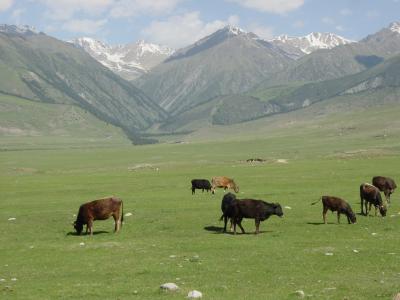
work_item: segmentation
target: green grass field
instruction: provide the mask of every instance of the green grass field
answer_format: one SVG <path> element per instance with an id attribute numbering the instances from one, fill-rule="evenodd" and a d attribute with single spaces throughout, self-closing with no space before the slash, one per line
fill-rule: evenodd
<path id="1" fill-rule="evenodd" d="M 336 225 L 336 215 L 328 215 L 329 225 L 322 225 L 322 204 L 309 205 L 323 195 L 335 195 L 346 199 L 358 214 L 360 210 L 358 191 L 359 184 L 370 180 L 374 174 L 400 178 L 400 139 L 371 139 L 369 135 L 326 135 L 310 131 L 303 136 L 274 136 L 248 140 L 118 147 L 85 149 L 12 150 L 0 152 L 0 189 L 2 196 L 0 203 L 0 279 L 0 299 L 184 299 L 191 289 L 201 290 L 204 299 L 297 299 L 296 290 L 303 290 L 307 299 L 389 299 L 400 290 L 400 244 L 399 240 L 400 218 L 399 190 L 394 193 L 387 218 L 357 216 L 357 224 L 348 226 L 344 216 L 340 225 Z M 284 218 L 274 216 L 261 224 L 261 234 L 254 236 L 254 220 L 244 220 L 243 225 L 249 234 L 220 234 L 223 223 L 219 221 L 222 189 L 214 195 L 198 192 L 191 196 L 190 183 L 191 178 L 210 178 L 217 175 L 234 177 L 240 187 L 239 198 L 250 197 L 280 203 L 284 209 Z M 94 237 L 72 235 L 74 217 L 81 203 L 108 195 L 115 195 L 124 199 L 124 213 L 132 212 L 134 216 L 126 217 L 121 233 L 114 235 L 112 220 L 94 222 Z M 160 292 L 159 285 L 173 281 L 181 288 L 177 293 Z M 249 164 L 243 161 L 257 157 L 267 159 L 263 164 Z M 283 158 L 287 163 L 277 162 Z"/>

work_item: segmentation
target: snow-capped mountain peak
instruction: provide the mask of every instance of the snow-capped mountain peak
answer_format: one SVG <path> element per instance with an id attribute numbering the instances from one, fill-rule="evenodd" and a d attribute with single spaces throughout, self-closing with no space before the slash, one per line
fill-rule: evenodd
<path id="1" fill-rule="evenodd" d="M 174 50 L 165 46 L 148 43 L 142 40 L 135 43 L 124 45 L 111 46 L 103 42 L 87 37 L 81 37 L 69 42 L 80 48 L 81 48 L 102 64 L 126 79 L 131 80 L 147 72 L 153 67 L 164 60 L 172 54 Z"/>
<path id="2" fill-rule="evenodd" d="M 224 27 L 224 31 L 225 30 L 234 35 L 247 34 L 245 33 L 247 32 L 242 29 L 238 27 L 232 25 L 228 25 Z"/>
<path id="3" fill-rule="evenodd" d="M 338 35 L 331 33 L 325 33 L 314 32 L 302 37 L 293 37 L 286 35 L 281 35 L 269 41 L 278 45 L 281 44 L 289 45 L 296 48 L 300 49 L 303 53 L 308 54 L 316 50 L 321 49 L 331 49 L 337 46 L 354 42 L 344 38 Z"/>
<path id="4" fill-rule="evenodd" d="M 400 22 L 394 22 L 390 24 L 389 27 L 390 30 L 397 33 L 400 33 Z"/>

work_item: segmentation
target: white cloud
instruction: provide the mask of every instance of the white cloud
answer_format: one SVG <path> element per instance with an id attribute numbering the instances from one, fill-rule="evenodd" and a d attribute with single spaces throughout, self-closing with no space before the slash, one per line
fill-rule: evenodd
<path id="1" fill-rule="evenodd" d="M 342 9 L 340 10 L 340 14 L 343 16 L 347 16 L 352 15 L 353 12 L 349 9 L 347 8 Z"/>
<path id="2" fill-rule="evenodd" d="M 106 18 L 101 20 L 77 19 L 72 19 L 63 24 L 62 27 L 63 29 L 74 33 L 93 34 L 97 33 L 107 22 Z"/>
<path id="3" fill-rule="evenodd" d="M 14 1 L 12 0 L 0 0 L 0 12 L 8 10 L 13 4 Z"/>
<path id="4" fill-rule="evenodd" d="M 93 15 L 97 15 L 102 13 L 114 3 L 114 0 L 56 0 L 36 0 L 45 5 L 47 9 L 45 13 L 48 18 L 56 20 L 67 20 L 73 17 L 75 13 L 82 12 L 86 14 Z"/>
<path id="5" fill-rule="evenodd" d="M 304 4 L 304 0 L 225 0 L 230 2 L 234 2 L 242 6 L 260 11 L 274 13 L 279 14 L 283 14 L 290 11 L 297 9 Z"/>
<path id="6" fill-rule="evenodd" d="M 186 46 L 212 33 L 228 24 L 234 25 L 238 25 L 239 21 L 239 17 L 234 15 L 229 17 L 227 21 L 217 20 L 207 23 L 201 20 L 199 12 L 190 12 L 185 14 L 173 16 L 164 21 L 154 21 L 146 28 L 142 30 L 141 34 L 147 39 L 153 42 L 176 48 Z"/>
<path id="7" fill-rule="evenodd" d="M 264 26 L 257 24 L 251 24 L 248 28 L 249 31 L 252 32 L 256 34 L 260 37 L 264 39 L 270 39 L 274 37 L 274 28 L 272 27 Z"/>
<path id="8" fill-rule="evenodd" d="M 129 17 L 141 14 L 146 14 L 155 15 L 168 13 L 172 11 L 179 3 L 186 0 L 121 0 L 117 0 L 113 5 L 110 14 L 111 16 L 116 18 L 123 17 Z"/>

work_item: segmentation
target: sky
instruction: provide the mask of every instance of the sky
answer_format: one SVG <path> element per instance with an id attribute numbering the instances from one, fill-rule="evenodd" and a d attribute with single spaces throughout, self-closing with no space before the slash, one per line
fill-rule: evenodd
<path id="1" fill-rule="evenodd" d="M 302 36 L 312 32 L 332 32 L 352 40 L 358 40 L 387 26 L 394 21 L 400 21 L 400 0 L 0 0 L 0 24 L 29 25 L 51 36 L 64 40 L 70 40 L 77 37 L 91 37 L 112 45 L 132 43 L 140 39 L 174 48 L 184 47 L 207 35 L 229 24 L 253 32 L 266 39 L 283 34 L 294 36 Z"/>

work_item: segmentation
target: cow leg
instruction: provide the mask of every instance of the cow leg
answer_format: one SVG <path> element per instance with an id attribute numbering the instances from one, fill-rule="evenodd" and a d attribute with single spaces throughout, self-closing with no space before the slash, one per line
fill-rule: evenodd
<path id="1" fill-rule="evenodd" d="M 259 232 L 260 220 L 259 219 L 255 219 L 255 223 L 256 229 L 255 234 L 258 234 Z"/>
<path id="2" fill-rule="evenodd" d="M 234 231 L 233 230 L 233 222 L 231 217 L 230 219 L 230 232 Z"/>
<path id="3" fill-rule="evenodd" d="M 364 201 L 362 197 L 360 198 L 361 208 L 361 214 L 364 215 Z"/>
<path id="4" fill-rule="evenodd" d="M 113 214 L 113 217 L 115 224 L 114 232 L 118 232 L 119 230 L 119 226 L 120 228 L 119 223 L 119 218 L 118 214 Z"/>
<path id="5" fill-rule="evenodd" d="M 228 217 L 224 215 L 224 227 L 223 232 L 226 232 L 227 223 L 228 219 L 227 221 Z M 232 226 L 232 223 L 231 224 Z"/>
<path id="6" fill-rule="evenodd" d="M 337 215 L 337 221 L 339 225 L 340 223 L 340 213 L 338 210 Z"/>
<path id="7" fill-rule="evenodd" d="M 93 233 L 93 222 L 92 220 L 88 220 L 88 222 L 87 226 L 89 230 L 89 233 L 92 237 Z"/>
<path id="8" fill-rule="evenodd" d="M 243 235 L 245 233 L 245 231 L 241 224 L 242 219 L 241 217 L 238 221 L 238 225 L 240 228 L 242 232 Z"/>
<path id="9" fill-rule="evenodd" d="M 323 209 L 323 218 L 324 224 L 327 224 L 326 217 L 326 213 L 327 215 L 328 208 L 324 206 Z"/>
<path id="10" fill-rule="evenodd" d="M 236 235 L 236 227 L 237 223 L 236 220 L 233 220 L 233 234 Z"/>
<path id="11" fill-rule="evenodd" d="M 89 226 L 90 225 L 86 224 L 86 233 L 85 231 L 86 235 L 88 234 Z"/>
<path id="12" fill-rule="evenodd" d="M 196 188 L 192 187 L 192 195 L 195 194 L 195 189 Z"/>

